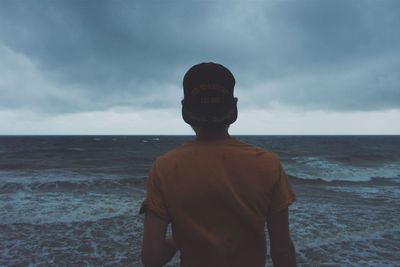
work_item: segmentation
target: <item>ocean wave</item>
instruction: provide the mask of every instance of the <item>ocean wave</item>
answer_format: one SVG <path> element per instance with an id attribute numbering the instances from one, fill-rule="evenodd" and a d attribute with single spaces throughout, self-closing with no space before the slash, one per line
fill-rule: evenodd
<path id="1" fill-rule="evenodd" d="M 137 215 L 142 201 L 144 197 L 144 193 L 139 190 L 130 190 L 130 193 L 124 193 L 110 194 L 106 192 L 101 193 L 89 192 L 82 194 L 71 192 L 25 192 L 21 191 L 0 199 L 6 201 L 0 201 L 0 216 L 2 219 L 0 223 L 0 228 L 2 225 L 19 223 L 32 224 L 66 223 L 90 221 L 94 222 L 106 218 L 113 218 L 117 216 L 132 215 Z"/>
<path id="2" fill-rule="evenodd" d="M 339 180 L 360 181 L 367 181 L 371 179 L 371 177 L 400 177 L 400 165 L 397 161 L 382 163 L 370 163 L 367 161 L 362 161 L 363 164 L 347 164 L 327 158 L 317 156 L 301 157 L 283 158 L 283 164 L 287 173 L 301 178 L 317 180 L 321 179 L 329 181 Z"/>
<path id="3" fill-rule="evenodd" d="M 143 187 L 146 182 L 146 177 L 128 177 L 130 178 L 114 179 L 95 179 L 87 180 L 65 181 L 55 181 L 37 182 L 27 183 L 7 182 L 0 185 L 0 193 L 14 193 L 20 191 L 38 191 L 42 192 L 65 191 L 76 191 L 92 189 L 116 189 L 126 187 Z"/>
<path id="4" fill-rule="evenodd" d="M 316 185 L 320 184 L 325 185 L 351 185 L 355 184 L 364 185 L 381 185 L 396 186 L 400 185 L 400 176 L 394 177 L 372 177 L 367 180 L 354 181 L 350 180 L 339 180 L 341 179 L 328 180 L 321 178 L 313 178 L 315 179 L 307 178 L 303 178 L 292 175 L 287 175 L 290 181 L 295 184 L 312 184 Z"/>
<path id="5" fill-rule="evenodd" d="M 109 189 L 119 189 L 133 187 L 144 188 L 146 184 L 147 176 L 139 176 L 137 177 L 132 177 L 117 179 L 92 179 L 78 180 L 36 181 L 29 182 L 25 180 L 18 182 L 6 181 L 0 184 L 0 194 L 9 193 L 14 193 L 20 191 L 29 191 L 48 192 L 77 191 Z M 288 176 L 290 181 L 295 184 L 332 185 L 351 185 L 355 184 L 364 185 L 377 185 L 400 186 L 400 176 L 394 177 L 372 177 L 367 180 L 356 181 L 335 179 L 333 180 L 321 178 L 305 178 L 289 174 Z"/>

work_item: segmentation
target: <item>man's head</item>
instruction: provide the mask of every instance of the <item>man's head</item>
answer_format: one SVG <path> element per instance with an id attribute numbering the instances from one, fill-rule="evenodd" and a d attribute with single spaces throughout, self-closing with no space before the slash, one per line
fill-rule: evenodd
<path id="1" fill-rule="evenodd" d="M 228 126 L 237 120 L 237 98 L 234 97 L 233 93 L 235 82 L 234 77 L 230 71 L 222 65 L 214 63 L 201 63 L 190 68 L 185 75 L 183 80 L 184 98 L 182 101 L 182 114 L 184 121 L 194 127 L 199 127 L 212 129 Z"/>

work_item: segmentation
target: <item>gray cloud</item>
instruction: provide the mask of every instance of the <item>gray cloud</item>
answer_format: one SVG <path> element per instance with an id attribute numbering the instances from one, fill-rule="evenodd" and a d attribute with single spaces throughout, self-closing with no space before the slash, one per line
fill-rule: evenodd
<path id="1" fill-rule="evenodd" d="M 255 106 L 263 108 L 275 103 L 308 109 L 337 110 L 368 110 L 400 108 L 399 64 L 400 60 L 400 5 L 398 1 L 273 1 L 267 2 L 179 1 L 0 1 L 0 57 L 7 57 L 16 68 L 9 70 L 4 60 L 0 65 L 0 109 L 27 109 L 59 113 L 106 109 L 111 107 L 126 106 L 137 109 L 174 107 L 178 105 L 181 95 L 181 79 L 187 68 L 196 63 L 204 61 L 222 62 L 234 72 L 243 108 Z M 12 62 L 18 56 L 19 62 Z M 16 72 L 20 77 L 14 77 Z"/>

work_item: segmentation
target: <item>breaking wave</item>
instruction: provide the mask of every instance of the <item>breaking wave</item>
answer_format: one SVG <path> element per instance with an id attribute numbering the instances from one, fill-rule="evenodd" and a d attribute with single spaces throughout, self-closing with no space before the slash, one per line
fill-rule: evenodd
<path id="1" fill-rule="evenodd" d="M 84 191 L 92 189 L 116 189 L 130 187 L 143 187 L 146 182 L 146 177 L 129 177 L 131 178 L 115 179 L 94 179 L 88 180 L 66 181 L 57 181 L 35 182 L 29 183 L 7 182 L 0 185 L 0 193 L 14 193 L 20 191 L 37 191 L 42 192 L 79 191 Z"/>

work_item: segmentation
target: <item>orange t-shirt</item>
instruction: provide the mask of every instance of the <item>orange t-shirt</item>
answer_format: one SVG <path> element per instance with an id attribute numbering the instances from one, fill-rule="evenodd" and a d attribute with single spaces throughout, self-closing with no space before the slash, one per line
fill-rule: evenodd
<path id="1" fill-rule="evenodd" d="M 173 237 L 180 249 L 182 266 L 264 266 L 266 257 L 265 226 L 267 214 L 277 212 L 287 208 L 294 199 L 294 195 L 277 155 L 233 138 L 213 141 L 189 141 L 176 149 L 158 158 L 151 169 L 147 182 L 147 196 L 142 205 L 140 213 L 150 210 L 162 218 L 171 223 Z"/>

